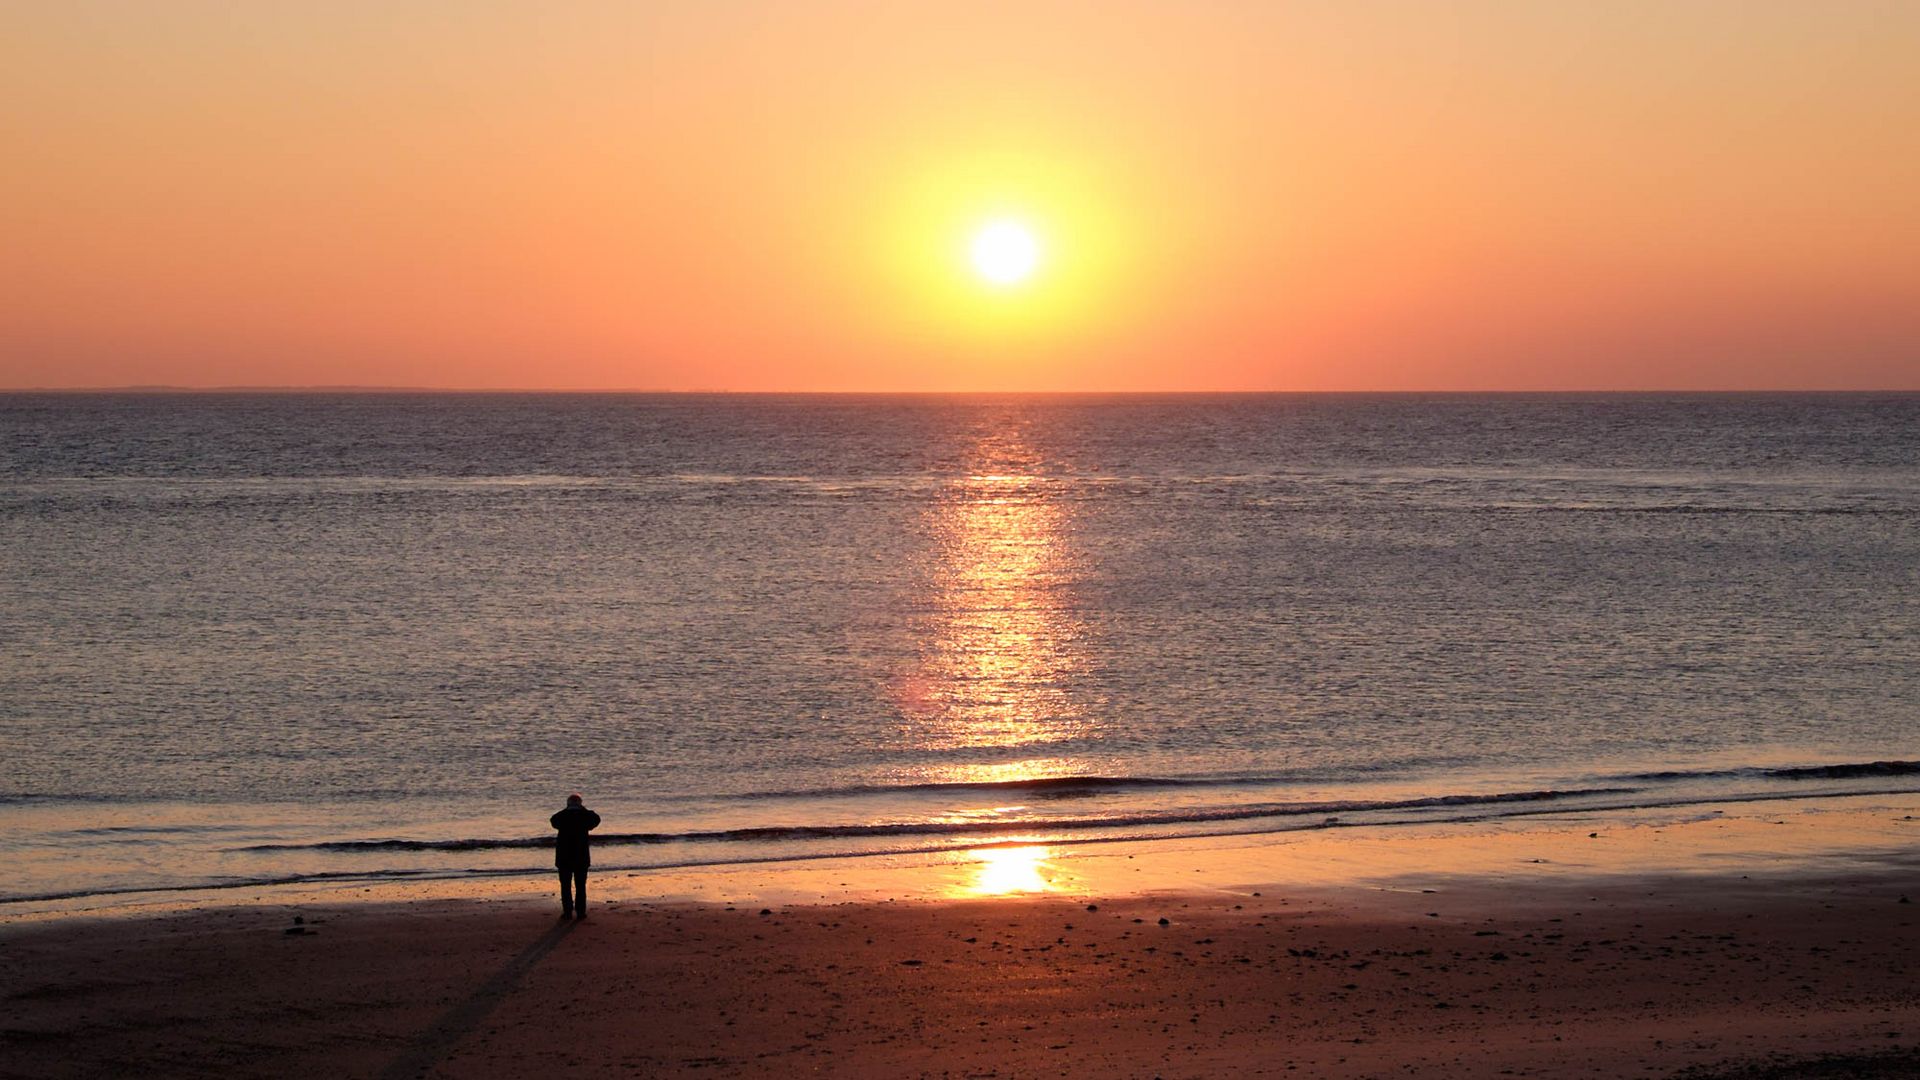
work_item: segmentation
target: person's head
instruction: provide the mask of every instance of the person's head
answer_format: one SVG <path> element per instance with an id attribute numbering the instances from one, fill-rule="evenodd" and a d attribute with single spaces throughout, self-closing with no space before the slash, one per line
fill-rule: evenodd
<path id="1" fill-rule="evenodd" d="M 570 806 L 578 806 L 583 805 L 583 801 L 582 796 L 578 793 L 572 793 L 567 796 L 567 804 Z"/>

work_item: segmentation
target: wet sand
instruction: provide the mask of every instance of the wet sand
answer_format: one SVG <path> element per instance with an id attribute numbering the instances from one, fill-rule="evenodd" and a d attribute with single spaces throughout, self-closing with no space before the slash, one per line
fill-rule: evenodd
<path id="1" fill-rule="evenodd" d="M 119 918 L 69 917 L 0 927 L 1 1074 L 19 1077 L 157 1075 L 416 1077 L 613 1076 L 1666 1076 L 1690 1069 L 1706 1074 L 1920 1076 L 1920 901 L 1906 870 L 1827 875 L 1623 876 L 1527 881 L 1456 878 L 1431 888 L 1211 889 L 1113 899 L 1059 897 L 781 905 L 610 901 L 581 923 L 557 921 L 548 902 L 521 899 L 263 904 Z"/>

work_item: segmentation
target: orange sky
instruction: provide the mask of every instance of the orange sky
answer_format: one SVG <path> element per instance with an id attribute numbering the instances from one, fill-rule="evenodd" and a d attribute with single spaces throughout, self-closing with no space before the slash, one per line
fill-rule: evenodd
<path id="1" fill-rule="evenodd" d="M 0 386 L 339 385 L 763 390 L 1920 388 L 1920 5 L 1903 0 L 1510 2 L 806 2 L 571 3 L 61 0 L 0 11 Z M 969 230 L 1008 214 L 1030 224 L 1045 254 L 1025 286 L 995 289 L 967 271 Z"/>

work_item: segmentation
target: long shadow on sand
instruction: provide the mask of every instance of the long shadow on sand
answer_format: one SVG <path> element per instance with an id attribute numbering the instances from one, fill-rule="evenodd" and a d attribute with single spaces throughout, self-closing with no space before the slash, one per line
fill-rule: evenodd
<path id="1" fill-rule="evenodd" d="M 500 1002 L 513 991 L 523 975 L 557 946 L 576 924 L 571 921 L 561 921 L 525 948 L 463 1002 L 452 1008 L 422 1034 L 385 1069 L 379 1074 L 380 1080 L 412 1080 L 425 1074 L 456 1044 L 478 1027 Z"/>

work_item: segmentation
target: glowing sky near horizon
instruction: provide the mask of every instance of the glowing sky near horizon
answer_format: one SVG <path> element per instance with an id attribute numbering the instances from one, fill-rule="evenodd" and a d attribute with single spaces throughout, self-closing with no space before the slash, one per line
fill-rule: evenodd
<path id="1" fill-rule="evenodd" d="M 1920 388 L 1920 3 L 1750 0 L 1210 3 L 483 3 L 113 3 L 10 4 L 0 21 L 0 387 L 157 384 L 833 390 Z M 1014 288 L 981 273 L 973 249 L 984 228 L 1018 221 L 1038 255 Z"/>

